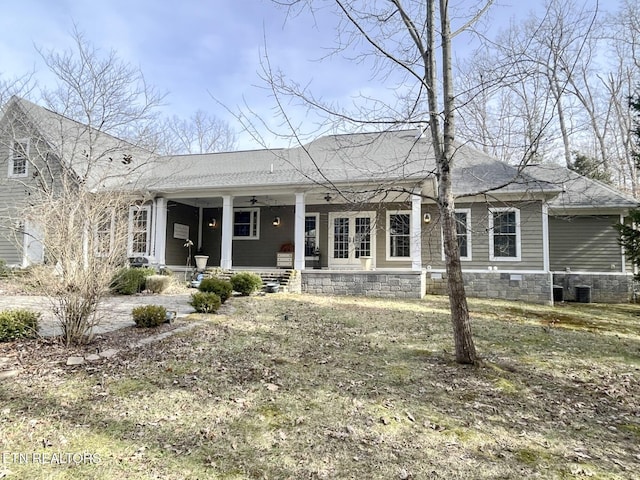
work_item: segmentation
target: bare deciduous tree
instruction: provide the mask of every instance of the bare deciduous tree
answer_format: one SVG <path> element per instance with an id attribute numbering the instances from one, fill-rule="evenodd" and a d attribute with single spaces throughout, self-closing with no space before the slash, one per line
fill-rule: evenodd
<path id="1" fill-rule="evenodd" d="M 232 151 L 237 147 L 237 136 L 229 124 L 201 110 L 199 110 L 188 119 L 183 119 L 177 116 L 173 116 L 164 123 L 164 133 L 165 145 L 162 149 L 168 154 L 193 154 Z"/>
<path id="2" fill-rule="evenodd" d="M 149 222 L 144 209 L 129 211 L 131 205 L 145 199 L 137 187 L 138 177 L 149 165 L 152 154 L 137 146 L 146 142 L 147 125 L 155 118 L 155 110 L 163 98 L 147 85 L 139 71 L 118 59 L 113 51 L 104 56 L 76 30 L 73 35 L 75 49 L 61 53 L 40 51 L 44 60 L 57 80 L 57 88 L 43 92 L 43 98 L 50 110 L 15 97 L 10 103 L 3 127 L 4 146 L 13 153 L 15 175 L 11 185 L 18 197 L 23 197 L 22 207 L 12 212 L 12 223 L 20 227 L 20 239 L 29 238 L 37 253 L 51 268 L 34 269 L 35 280 L 42 292 L 52 301 L 53 311 L 61 326 L 67 344 L 88 341 L 101 317 L 96 313 L 100 302 L 108 290 L 114 271 L 126 261 L 129 226 Z"/>
<path id="3" fill-rule="evenodd" d="M 462 274 L 457 237 L 457 226 L 452 179 L 456 158 L 455 129 L 456 111 L 452 64 L 452 39 L 480 18 L 493 1 L 479 2 L 473 12 L 455 31 L 451 30 L 448 1 L 389 0 L 384 2 L 362 2 L 343 0 L 320 2 L 309 0 L 293 0 L 289 2 L 275 2 L 288 6 L 290 14 L 295 16 L 302 9 L 314 9 L 320 6 L 334 6 L 340 19 L 335 53 L 343 54 L 352 47 L 357 46 L 351 57 L 362 63 L 369 61 L 373 77 L 382 79 L 385 84 L 398 86 L 395 100 L 373 96 L 360 96 L 361 104 L 353 107 L 352 111 L 317 99 L 308 88 L 286 80 L 283 74 L 273 71 L 266 61 L 265 76 L 277 101 L 285 97 L 299 101 L 304 106 L 325 114 L 334 130 L 349 130 L 347 126 L 364 129 L 394 127 L 400 125 L 428 123 L 427 135 L 435 158 L 436 170 L 424 172 L 425 178 L 437 178 L 437 188 L 433 198 L 437 203 L 443 228 L 444 248 L 456 357 L 459 363 L 467 364 L 476 362 L 477 354 L 473 340 Z M 282 102 L 278 102 L 286 123 L 296 132 Z M 398 169 L 402 170 L 402 159 L 398 159 Z M 398 187 L 388 186 L 387 193 Z"/>

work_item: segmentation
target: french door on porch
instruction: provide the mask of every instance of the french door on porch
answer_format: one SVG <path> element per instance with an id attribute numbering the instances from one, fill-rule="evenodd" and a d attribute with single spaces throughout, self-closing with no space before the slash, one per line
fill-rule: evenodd
<path id="1" fill-rule="evenodd" d="M 374 257 L 375 239 L 374 230 L 375 212 L 366 212 L 350 213 L 338 212 L 329 214 L 329 255 L 328 264 L 329 268 L 361 268 L 360 257 Z"/>

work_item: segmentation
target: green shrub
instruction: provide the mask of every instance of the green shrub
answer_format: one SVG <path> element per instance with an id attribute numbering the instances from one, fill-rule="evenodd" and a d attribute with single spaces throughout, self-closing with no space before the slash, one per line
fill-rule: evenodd
<path id="1" fill-rule="evenodd" d="M 147 277 L 145 283 L 146 289 L 154 293 L 161 293 L 165 291 L 171 285 L 172 281 L 172 277 L 154 274 Z"/>
<path id="2" fill-rule="evenodd" d="M 230 282 L 228 281 L 217 278 L 204 278 L 201 282 L 198 288 L 202 292 L 214 293 L 218 295 L 223 304 L 232 294 L 233 288 Z"/>
<path id="3" fill-rule="evenodd" d="M 262 281 L 261 277 L 257 274 L 249 272 L 242 272 L 232 276 L 230 280 L 233 289 L 242 295 L 249 295 L 260 289 L 262 286 Z"/>
<path id="4" fill-rule="evenodd" d="M 143 291 L 146 284 L 146 277 L 153 275 L 156 271 L 151 268 L 122 268 L 116 272 L 110 284 L 110 288 L 113 293 L 124 295 L 131 295 Z"/>
<path id="5" fill-rule="evenodd" d="M 132 311 L 133 319 L 137 327 L 157 327 L 166 321 L 167 317 L 167 312 L 165 307 L 156 305 L 145 305 L 143 306 L 135 307 Z"/>
<path id="6" fill-rule="evenodd" d="M 37 333 L 40 314 L 26 309 L 14 309 L 12 310 L 0 311 L 0 341 L 4 342 L 22 338 L 34 337 Z"/>
<path id="7" fill-rule="evenodd" d="M 213 313 L 217 312 L 220 307 L 222 303 L 220 297 L 216 293 L 208 292 L 198 292 L 193 294 L 192 293 L 190 304 L 198 313 Z"/>

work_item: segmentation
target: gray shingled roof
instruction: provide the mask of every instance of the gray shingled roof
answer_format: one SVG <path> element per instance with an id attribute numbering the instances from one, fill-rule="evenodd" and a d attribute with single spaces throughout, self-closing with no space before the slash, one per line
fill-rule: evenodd
<path id="1" fill-rule="evenodd" d="M 149 167 L 149 161 L 154 156 L 149 152 L 104 132 L 89 127 L 22 98 L 12 97 L 7 112 L 13 107 L 23 115 L 26 122 L 37 130 L 56 156 L 82 180 L 88 188 L 122 188 L 124 184 L 132 188 Z M 124 155 L 131 156 L 131 163 L 124 162 Z M 124 176 L 128 180 L 123 182 Z"/>
<path id="2" fill-rule="evenodd" d="M 525 172 L 561 188 L 561 193 L 549 202 L 549 206 L 558 213 L 573 209 L 614 208 L 628 209 L 638 207 L 638 201 L 631 196 L 619 191 L 614 188 L 599 181 L 590 179 L 559 165 L 553 164 L 542 164 L 526 167 Z"/>
<path id="3" fill-rule="evenodd" d="M 384 184 L 394 181 L 408 181 L 419 183 L 434 176 L 435 162 L 429 136 L 418 137 L 415 130 L 406 130 L 323 136 L 303 146 L 287 149 L 272 149 L 191 155 L 155 157 L 149 152 L 105 133 L 91 130 L 86 126 L 25 100 L 15 97 L 11 100 L 25 114 L 64 161 L 80 174 L 86 166 L 86 158 L 81 154 L 91 143 L 102 158 L 86 183 L 92 187 L 112 188 L 125 185 L 160 192 L 209 190 L 213 196 L 218 191 L 244 187 L 303 186 L 322 184 L 350 185 L 359 183 Z M 506 164 L 467 145 L 459 145 L 455 154 L 453 181 L 456 195 L 519 193 L 537 192 L 556 197 L 550 203 L 554 209 L 607 207 L 624 209 L 638 206 L 636 200 L 608 186 L 581 176 L 559 165 L 539 165 L 520 169 Z M 125 154 L 133 155 L 134 162 L 126 166 L 120 161 Z"/>
<path id="4" fill-rule="evenodd" d="M 161 190 L 207 189 L 255 186 L 327 184 L 331 183 L 343 185 L 363 182 L 378 183 L 387 183 L 391 180 L 423 181 L 435 175 L 435 161 L 429 138 L 416 138 L 416 130 L 382 132 L 324 136 L 306 145 L 290 149 L 248 151 L 167 157 L 161 159 L 148 181 L 150 188 Z M 514 167 L 505 164 L 473 148 L 464 145 L 458 147 L 455 158 L 454 187 L 457 194 L 471 194 L 480 191 L 517 192 L 528 192 L 532 190 L 558 191 L 556 187 L 548 183 L 523 174 Z"/>

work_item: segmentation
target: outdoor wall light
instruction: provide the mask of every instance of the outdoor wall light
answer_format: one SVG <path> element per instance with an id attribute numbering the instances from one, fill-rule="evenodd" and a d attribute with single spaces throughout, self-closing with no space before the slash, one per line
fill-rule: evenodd
<path id="1" fill-rule="evenodd" d="M 423 222 L 426 224 L 430 223 L 431 219 L 431 217 L 430 213 L 425 213 L 423 216 Z"/>
<path id="2" fill-rule="evenodd" d="M 209 223 L 208 221 L 208 226 L 211 228 L 216 228 L 217 226 L 217 220 L 214 218 L 210 218 Z"/>
<path id="3" fill-rule="evenodd" d="M 273 226 L 280 226 L 281 222 L 281 220 L 279 216 L 276 216 L 273 220 L 272 222 Z"/>

